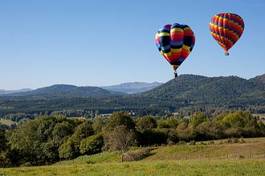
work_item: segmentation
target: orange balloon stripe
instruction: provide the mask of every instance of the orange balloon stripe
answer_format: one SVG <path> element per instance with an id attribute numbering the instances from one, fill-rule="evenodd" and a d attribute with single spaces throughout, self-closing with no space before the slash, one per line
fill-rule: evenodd
<path id="1" fill-rule="evenodd" d="M 213 32 L 211 32 L 212 35 L 217 42 L 226 50 L 230 49 L 233 45 L 234 43 L 230 40 L 229 39 L 219 35 Z M 221 43 L 223 44 L 220 44 Z"/>
<path id="2" fill-rule="evenodd" d="M 218 15 L 218 24 L 217 22 L 218 26 L 218 29 L 220 37 L 221 36 L 225 36 L 225 34 L 224 34 L 222 26 L 224 25 L 224 21 L 222 17 L 221 19 Z M 226 40 L 225 42 L 224 38 L 221 38 L 221 42 L 225 44 L 226 44 Z"/>
<path id="3" fill-rule="evenodd" d="M 190 52 L 189 50 L 183 48 L 181 53 L 181 57 L 185 59 L 186 59 Z"/>
<path id="4" fill-rule="evenodd" d="M 240 26 L 241 25 L 242 28 L 244 28 L 244 23 L 243 19 L 239 16 L 235 14 L 230 14 L 230 19 L 237 22 Z"/>
<path id="5" fill-rule="evenodd" d="M 218 27 L 214 25 L 210 25 L 210 29 L 212 34 L 213 36 L 213 34 L 218 36 L 218 37 L 222 37 L 220 36 L 224 37 L 226 37 L 219 34 L 219 30 L 217 30 Z M 222 41 L 224 39 L 220 38 L 219 39 L 219 41 Z M 229 40 L 228 37 L 227 40 Z M 232 41 L 231 41 L 232 43 L 234 42 Z M 217 31 L 217 32 L 216 33 L 216 31 Z"/>
<path id="6" fill-rule="evenodd" d="M 241 37 L 236 34 L 238 33 L 235 33 L 235 32 L 228 29 L 229 28 L 220 27 L 215 24 L 210 23 L 210 30 L 214 32 L 217 34 L 221 34 L 220 35 L 225 37 L 227 38 L 231 38 L 231 42 L 235 43 L 235 42 Z M 217 31 L 217 27 L 219 29 L 218 32 L 216 32 L 214 31 Z"/>
<path id="7" fill-rule="evenodd" d="M 243 27 L 238 21 L 235 21 L 231 19 L 222 17 L 217 15 L 217 16 L 215 17 L 220 18 L 223 20 L 227 20 L 228 23 L 227 23 L 231 29 L 236 29 L 236 31 L 240 31 L 238 32 L 242 33 L 244 29 L 244 25 Z"/>

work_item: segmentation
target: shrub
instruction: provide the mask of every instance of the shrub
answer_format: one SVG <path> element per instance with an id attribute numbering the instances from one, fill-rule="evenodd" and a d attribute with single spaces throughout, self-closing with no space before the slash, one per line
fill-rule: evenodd
<path id="1" fill-rule="evenodd" d="M 110 130 L 111 130 L 119 126 L 124 126 L 128 129 L 130 130 L 133 129 L 134 131 L 135 127 L 135 124 L 131 117 L 130 117 L 128 113 L 122 112 L 116 112 L 112 114 L 108 122 L 107 128 Z"/>
<path id="2" fill-rule="evenodd" d="M 239 139 L 237 138 L 232 138 L 232 143 L 239 143 Z"/>
<path id="3" fill-rule="evenodd" d="M 66 141 L 66 142 L 62 144 L 59 148 L 59 157 L 62 159 L 72 159 L 76 157 L 77 155 L 78 157 L 78 153 L 79 153 L 77 148 L 73 140 L 71 140 L 71 138 L 67 140 Z"/>
<path id="4" fill-rule="evenodd" d="M 240 138 L 239 141 L 241 143 L 245 143 L 245 142 L 244 138 Z"/>
<path id="5" fill-rule="evenodd" d="M 159 120 L 158 123 L 158 128 L 162 129 L 163 128 L 173 128 L 175 129 L 178 125 L 179 123 L 177 119 L 172 117 L 171 118 L 163 119 Z"/>
<path id="6" fill-rule="evenodd" d="M 128 150 L 129 147 L 135 145 L 136 143 L 136 135 L 134 130 L 131 130 L 129 129 L 125 126 L 118 126 L 112 131 L 105 131 L 104 137 L 104 141 L 105 147 L 103 148 L 113 151 L 118 150 L 123 152 L 127 150 Z"/>
<path id="7" fill-rule="evenodd" d="M 177 135 L 180 141 L 181 140 L 187 141 L 194 140 L 195 136 L 194 129 L 190 126 L 188 127 L 187 128 L 182 130 L 182 129 L 177 128 Z"/>
<path id="8" fill-rule="evenodd" d="M 189 142 L 188 145 L 196 145 L 196 142 L 197 141 L 193 140 Z"/>
<path id="9" fill-rule="evenodd" d="M 150 129 L 155 128 L 157 127 L 157 123 L 155 119 L 149 116 L 144 116 L 146 117 L 139 118 L 137 119 L 136 124 L 137 130 L 142 131 Z"/>
<path id="10" fill-rule="evenodd" d="M 122 162 L 125 161 L 136 161 L 144 159 L 146 157 L 150 156 L 150 152 L 152 151 L 152 148 L 144 148 L 146 149 L 142 149 L 135 151 L 133 151 L 122 154 Z"/>
<path id="11" fill-rule="evenodd" d="M 83 154 L 88 154 L 88 155 L 97 153 L 101 152 L 101 150 L 103 146 L 103 144 L 104 144 L 102 135 L 94 135 L 92 136 L 91 136 L 82 140 L 80 144 L 80 153 Z"/>
<path id="12" fill-rule="evenodd" d="M 169 145 L 178 143 L 179 139 L 177 135 L 177 134 L 176 130 L 169 130 L 167 134 L 167 144 L 169 144 Z"/>
<path id="13" fill-rule="evenodd" d="M 228 138 L 226 142 L 229 143 L 233 143 L 233 141 L 230 137 L 229 140 Z"/>
<path id="14" fill-rule="evenodd" d="M 94 129 L 93 131 L 92 123 L 90 121 L 86 121 L 80 124 L 80 125 L 76 127 L 74 134 L 71 136 L 76 139 L 74 140 L 79 140 L 79 142 L 83 139 L 94 134 Z"/>
<path id="15" fill-rule="evenodd" d="M 5 130 L 0 129 L 0 142 L 1 140 L 0 145 L 0 152 L 3 151 L 7 150 L 6 149 L 6 145 L 7 141 L 5 135 Z"/>
<path id="16" fill-rule="evenodd" d="M 243 134 L 243 129 L 239 128 L 229 128 L 225 129 L 224 133 L 226 137 L 232 138 L 237 137 L 241 137 Z"/>
<path id="17" fill-rule="evenodd" d="M 256 128 L 258 126 L 257 121 L 258 120 L 254 117 L 248 112 L 236 111 L 238 112 L 235 112 L 229 113 L 222 118 L 221 121 L 225 126 L 229 128 L 233 127 L 234 128 L 238 127 L 242 128 L 247 127 L 252 127 Z"/>
<path id="18" fill-rule="evenodd" d="M 212 145 L 216 143 L 212 140 L 207 143 L 210 145 Z"/>
<path id="19" fill-rule="evenodd" d="M 186 144 L 186 141 L 181 140 L 177 143 L 181 145 L 182 145 Z"/>
<path id="20" fill-rule="evenodd" d="M 93 121 L 93 125 L 92 125 L 95 132 L 98 133 L 102 132 L 103 130 L 106 125 L 106 118 L 102 117 L 96 117 Z"/>
<path id="21" fill-rule="evenodd" d="M 200 124 L 204 122 L 208 121 L 208 120 L 207 116 L 203 113 L 202 112 L 198 112 L 196 113 L 191 117 L 190 122 L 193 127 L 195 127 Z"/>
<path id="22" fill-rule="evenodd" d="M 139 145 L 144 146 L 157 145 L 166 144 L 167 142 L 167 132 L 160 130 L 146 130 L 143 132 L 138 134 L 138 139 Z"/>
<path id="23" fill-rule="evenodd" d="M 5 167 L 7 167 L 11 165 L 11 162 L 9 158 L 8 157 L 7 153 L 5 152 L 0 152 L 0 168 Z"/>

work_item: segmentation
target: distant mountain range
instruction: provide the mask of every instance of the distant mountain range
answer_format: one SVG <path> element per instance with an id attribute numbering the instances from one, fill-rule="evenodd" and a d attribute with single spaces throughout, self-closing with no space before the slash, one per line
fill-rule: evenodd
<path id="1" fill-rule="evenodd" d="M 57 84 L 59 85 L 54 85 L 47 87 L 37 89 L 29 91 L 16 93 L 8 94 L 8 96 L 21 97 L 25 97 L 25 96 L 29 97 L 33 97 L 38 98 L 36 97 L 44 98 L 42 97 L 49 98 L 59 98 L 68 97 L 66 98 L 75 97 L 84 97 L 82 98 L 89 97 L 106 97 L 110 96 L 123 95 L 123 93 L 119 92 L 105 90 L 105 89 L 97 87 L 88 87 L 90 86 L 84 87 L 79 87 L 71 85 Z"/>
<path id="2" fill-rule="evenodd" d="M 6 90 L 0 89 L 0 95 L 4 95 L 16 93 L 19 93 L 31 91 L 31 89 L 26 89 L 12 90 Z"/>
<path id="3" fill-rule="evenodd" d="M 130 82 L 128 83 L 124 83 L 116 85 L 101 87 L 104 89 L 111 91 L 121 92 L 129 94 L 132 94 L 145 92 L 157 87 L 163 84 L 164 83 L 156 82 L 151 83 L 141 82 Z"/>
<path id="4" fill-rule="evenodd" d="M 66 85 L 62 84 L 54 85 L 47 87 L 37 89 L 33 90 L 32 89 L 8 90 L 1 90 L 0 88 L 0 95 L 15 96 L 37 96 L 42 97 L 40 96 L 49 97 L 65 97 L 63 96 L 72 97 L 103 97 L 116 95 L 133 94 L 144 92 L 152 89 L 161 85 L 162 85 L 162 83 L 156 82 L 151 83 L 141 82 L 127 82 L 129 83 L 124 83 L 116 85 L 100 87 L 94 87 L 90 86 L 80 87 L 72 85 Z"/>
<path id="5" fill-rule="evenodd" d="M 265 113 L 265 74 L 248 80 L 236 76 L 220 77 L 209 77 L 194 75 L 181 75 L 175 79 L 171 80 L 165 84 L 159 85 L 161 83 L 133 83 L 104 87 L 105 89 L 97 87 L 80 87 L 69 85 L 56 85 L 48 87 L 20 93 L 14 93 L 0 97 L 0 115 L 9 113 L 22 112 L 32 113 L 39 112 L 69 110 L 69 111 L 84 110 L 96 110 L 100 112 L 109 112 L 122 110 L 147 112 L 160 112 L 186 110 L 195 110 L 217 108 L 221 108 L 228 109 L 233 108 L 248 109 Z M 138 94 L 139 91 L 149 90 Z M 153 85 L 155 88 L 148 90 Z M 133 95 L 132 92 L 138 92 Z M 135 89 L 130 89 L 131 86 Z"/>

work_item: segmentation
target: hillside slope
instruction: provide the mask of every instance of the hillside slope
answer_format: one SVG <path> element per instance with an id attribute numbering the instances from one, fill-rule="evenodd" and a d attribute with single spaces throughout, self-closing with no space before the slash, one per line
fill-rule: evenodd
<path id="1" fill-rule="evenodd" d="M 152 89 L 161 85 L 162 85 L 162 83 L 156 82 L 151 83 L 139 82 L 131 82 L 127 83 L 123 83 L 118 85 L 116 85 L 101 87 L 107 90 L 113 91 L 126 93 L 128 94 L 132 94 L 139 93 L 151 90 Z"/>
<path id="2" fill-rule="evenodd" d="M 15 175 L 26 176 L 38 175 L 43 176 L 49 175 L 62 176 L 69 176 L 74 175 L 78 176 L 89 175 L 101 176 L 105 175 L 116 176 L 153 176 L 157 175 L 164 176 L 172 175 L 177 176 L 185 175 L 190 176 L 196 176 L 200 175 L 211 176 L 213 175 L 218 176 L 239 176 L 243 175 L 260 176 L 264 175 L 265 171 L 265 158 L 264 154 L 265 138 L 257 138 L 255 139 L 245 139 L 246 143 L 222 144 L 218 143 L 222 141 L 218 141 L 214 144 L 202 145 L 203 144 L 189 145 L 178 145 L 159 147 L 153 151 L 152 155 L 141 161 L 127 162 L 121 162 L 121 158 L 119 152 L 104 152 L 99 154 L 88 156 L 83 156 L 73 160 L 63 161 L 50 166 L 32 167 L 25 167 L 0 169 L 0 175 L 17 176 Z"/>
<path id="3" fill-rule="evenodd" d="M 182 75 L 175 79 L 170 81 L 163 85 L 150 91 L 141 94 L 146 97 L 156 97 L 160 99 L 170 99 L 173 101 L 182 101 L 187 104 L 205 104 L 222 105 L 226 104 L 233 105 L 241 105 L 245 103 L 250 104 L 254 104 L 260 102 L 265 103 L 265 91 L 264 87 L 256 80 L 248 80 L 233 76 L 225 77 L 207 77 L 191 75 Z"/>
<path id="4" fill-rule="evenodd" d="M 60 97 L 58 98 L 67 97 L 106 97 L 115 95 L 119 95 L 123 94 L 119 92 L 110 91 L 97 87 L 79 87 L 71 85 L 67 85 L 60 84 L 56 85 L 53 85 L 48 87 L 40 88 L 35 90 L 24 92 L 9 94 L 9 96 L 23 96 L 42 97 L 51 98 Z"/>

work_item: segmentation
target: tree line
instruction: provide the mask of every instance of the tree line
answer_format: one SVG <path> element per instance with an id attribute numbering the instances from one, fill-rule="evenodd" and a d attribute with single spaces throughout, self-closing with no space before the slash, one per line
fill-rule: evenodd
<path id="1" fill-rule="evenodd" d="M 21 122 L 14 128 L 0 128 L 0 167 L 39 165 L 50 164 L 62 160 L 67 160 L 75 158 L 81 155 L 89 155 L 105 151 L 118 151 L 125 152 L 132 146 L 154 146 L 166 144 L 176 144 L 185 141 L 199 141 L 228 138 L 249 137 L 265 137 L 265 124 L 249 112 L 237 111 L 235 112 L 225 112 L 214 116 L 210 116 L 200 112 L 195 113 L 189 117 L 178 116 L 158 117 L 147 116 L 139 117 L 131 117 L 127 112 L 115 112 L 109 117 L 104 118 L 100 117 L 92 119 L 78 119 L 68 118 L 59 115 L 49 116 L 41 116 L 34 119 Z"/>

